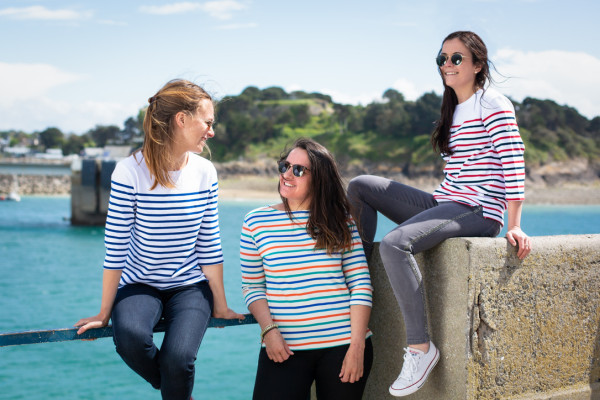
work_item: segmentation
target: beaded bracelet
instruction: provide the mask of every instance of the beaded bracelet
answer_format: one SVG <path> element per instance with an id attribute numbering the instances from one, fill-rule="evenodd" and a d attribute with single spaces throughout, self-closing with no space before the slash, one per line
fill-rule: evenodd
<path id="1" fill-rule="evenodd" d="M 274 323 L 267 325 L 262 331 L 260 335 L 261 339 L 261 343 L 264 341 L 264 337 L 267 333 L 273 329 L 278 328 L 278 325 Z"/>

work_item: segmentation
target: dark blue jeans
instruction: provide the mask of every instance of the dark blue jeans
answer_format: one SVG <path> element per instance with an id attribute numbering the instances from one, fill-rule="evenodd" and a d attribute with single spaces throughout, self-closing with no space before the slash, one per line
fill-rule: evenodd
<path id="1" fill-rule="evenodd" d="M 118 353 L 129 367 L 147 381 L 155 388 L 160 390 L 163 399 L 176 400 L 190 400 L 194 382 L 196 356 L 212 313 L 212 293 L 206 281 L 195 284 L 166 290 L 159 290 L 150 286 L 141 284 L 127 285 L 118 290 L 112 313 L 112 321 L 115 345 Z M 166 324 L 165 336 L 159 350 L 153 340 L 153 329 L 162 317 Z"/>
<path id="2" fill-rule="evenodd" d="M 433 195 L 407 185 L 377 176 L 364 175 L 353 179 L 348 185 L 348 196 L 353 208 L 354 219 L 358 221 L 366 256 L 370 258 L 377 226 L 377 211 L 399 225 L 382 239 L 379 249 L 380 255 L 393 290 L 403 315 L 409 345 L 427 343 L 430 339 L 421 271 L 414 258 L 414 254 L 430 249 L 449 238 L 456 237 L 495 237 L 501 230 L 500 222 L 483 217 L 482 206 L 471 206 L 455 202 L 437 202 Z"/>

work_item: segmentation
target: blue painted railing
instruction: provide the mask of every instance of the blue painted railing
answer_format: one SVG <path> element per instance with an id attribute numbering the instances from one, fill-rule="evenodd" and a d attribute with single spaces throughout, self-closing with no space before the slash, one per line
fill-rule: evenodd
<path id="1" fill-rule="evenodd" d="M 19 345 L 66 341 L 75 340 L 91 340 L 113 336 L 112 325 L 107 327 L 90 329 L 79 336 L 77 333 L 78 327 L 46 330 L 0 333 L 0 347 Z M 216 328 L 253 324 L 258 323 L 251 314 L 244 314 L 246 319 L 240 320 L 234 319 L 234 320 L 215 318 L 210 318 L 209 327 Z M 164 332 L 165 328 L 165 323 L 161 320 L 154 329 L 154 332 Z"/>

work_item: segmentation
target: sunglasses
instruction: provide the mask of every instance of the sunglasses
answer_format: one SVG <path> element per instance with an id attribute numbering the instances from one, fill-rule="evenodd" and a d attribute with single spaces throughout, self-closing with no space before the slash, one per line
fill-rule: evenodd
<path id="1" fill-rule="evenodd" d="M 298 177 L 302 177 L 305 171 L 309 171 L 311 170 L 306 167 L 301 165 L 293 164 L 288 163 L 290 162 L 284 161 L 279 161 L 278 164 L 278 170 L 280 174 L 284 174 L 285 173 L 291 168 L 292 168 L 292 172 L 294 176 Z"/>
<path id="2" fill-rule="evenodd" d="M 465 59 L 469 58 L 459 53 L 455 53 L 450 57 L 450 61 L 456 66 L 458 66 L 462 64 L 463 59 Z M 444 54 L 441 54 L 436 57 L 436 62 L 439 68 L 445 65 L 448 60 L 448 56 Z"/>

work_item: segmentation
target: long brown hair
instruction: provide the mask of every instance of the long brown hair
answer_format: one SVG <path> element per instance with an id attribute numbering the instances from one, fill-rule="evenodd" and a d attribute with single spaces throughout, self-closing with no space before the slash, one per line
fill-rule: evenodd
<path id="1" fill-rule="evenodd" d="M 443 41 L 438 54 L 440 54 L 444 43 L 449 40 L 458 39 L 464 44 L 471 53 L 472 60 L 473 64 L 482 68 L 475 76 L 475 87 L 485 89 L 485 84 L 492 81 L 489 67 L 491 63 L 488 58 L 487 47 L 481 38 L 475 33 L 468 31 L 457 31 L 448 35 Z M 452 153 L 449 142 L 450 138 L 450 130 L 453 120 L 453 116 L 458 100 L 456 95 L 453 89 L 446 85 L 443 79 L 441 68 L 438 68 L 444 87 L 444 91 L 442 101 L 440 118 L 437 123 L 431 138 L 431 142 L 434 149 L 444 154 L 451 155 Z"/>
<path id="2" fill-rule="evenodd" d="M 172 154 L 171 150 L 174 142 L 174 118 L 177 113 L 184 112 L 191 115 L 196 112 L 202 100 L 208 100 L 212 102 L 212 98 L 203 88 L 187 80 L 176 79 L 170 81 L 161 88 L 155 95 L 148 99 L 149 105 L 146 111 L 143 123 L 143 127 L 145 135 L 142 150 L 143 157 L 154 180 L 151 190 L 158 185 L 169 188 L 174 187 L 174 183 L 169 173 L 169 167 L 173 165 Z"/>
<path id="3" fill-rule="evenodd" d="M 302 138 L 295 141 L 290 149 L 282 153 L 280 160 L 285 160 L 293 149 L 299 148 L 307 152 L 310 163 L 311 185 L 310 184 L 311 202 L 309 208 L 309 218 L 307 224 L 307 232 L 316 241 L 315 248 L 326 249 L 328 254 L 343 251 L 352 247 L 352 233 L 348 224 L 350 216 L 350 205 L 335 161 L 331 153 L 322 145 L 311 139 Z M 287 215 L 293 220 L 293 216 L 287 200 L 281 196 Z"/>

